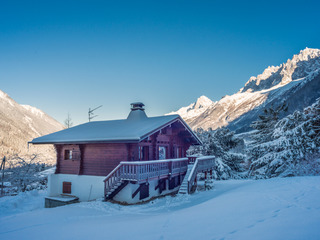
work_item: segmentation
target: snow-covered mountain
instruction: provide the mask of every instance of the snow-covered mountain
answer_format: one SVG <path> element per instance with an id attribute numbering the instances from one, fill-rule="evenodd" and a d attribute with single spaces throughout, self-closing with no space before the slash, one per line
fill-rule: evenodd
<path id="1" fill-rule="evenodd" d="M 211 106 L 214 102 L 207 97 L 205 96 L 200 96 L 195 103 L 191 103 L 189 106 L 180 108 L 179 110 L 175 112 L 171 112 L 165 115 L 179 114 L 184 120 L 189 120 L 193 118 L 198 116 L 206 110 L 207 110 L 209 106 Z"/>
<path id="2" fill-rule="evenodd" d="M 289 108 L 287 114 L 291 113 L 296 110 L 301 110 L 305 107 L 311 105 L 320 95 L 320 49 L 314 49 L 306 48 L 292 58 L 279 66 L 271 66 L 264 70 L 263 73 L 255 77 L 251 77 L 244 86 L 236 93 L 230 96 L 227 95 L 217 102 L 214 102 L 201 112 L 196 112 L 190 117 L 180 113 L 186 108 L 182 108 L 176 112 L 182 116 L 193 129 L 200 127 L 206 129 L 210 128 L 215 129 L 222 126 L 227 126 L 231 129 L 240 132 L 248 130 L 251 122 L 257 119 L 258 115 L 260 115 L 265 107 L 277 106 L 284 102 L 287 102 Z"/>
<path id="3" fill-rule="evenodd" d="M 0 150 L 0 159 L 4 156 L 10 157 L 15 154 L 19 154 L 21 156 L 28 155 L 34 153 L 38 153 L 42 161 L 47 161 L 52 162 L 55 153 L 52 146 L 34 146 L 30 145 L 28 150 L 28 141 L 30 141 L 34 138 L 57 131 L 61 130 L 65 127 L 60 123 L 42 111 L 34 107 L 27 105 L 21 105 L 16 102 L 0 89 L 0 143 L 1 141 Z"/>

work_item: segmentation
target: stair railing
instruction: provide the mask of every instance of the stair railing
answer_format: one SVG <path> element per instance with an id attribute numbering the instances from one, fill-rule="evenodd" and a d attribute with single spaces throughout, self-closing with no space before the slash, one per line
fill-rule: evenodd
<path id="1" fill-rule="evenodd" d="M 197 175 L 199 172 L 208 171 L 214 168 L 215 164 L 215 157 L 213 156 L 206 156 L 204 157 L 200 157 L 195 160 L 193 167 L 188 177 L 188 193 L 189 195 L 192 191 L 196 183 L 196 179 Z"/>

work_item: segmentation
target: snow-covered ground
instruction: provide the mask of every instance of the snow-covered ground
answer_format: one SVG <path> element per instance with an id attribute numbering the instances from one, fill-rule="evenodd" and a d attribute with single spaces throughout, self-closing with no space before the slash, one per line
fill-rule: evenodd
<path id="1" fill-rule="evenodd" d="M 130 206 L 122 206 L 115 204 L 98 201 L 76 204 L 50 209 L 43 209 L 45 192 L 33 192 L 21 194 L 17 196 L 0 198 L 0 239 L 33 239 L 55 239 L 152 239 L 239 239 L 320 239 L 320 177 L 296 177 L 294 178 L 277 178 L 266 180 L 232 180 L 215 182 L 213 189 L 205 192 L 199 192 L 192 195 L 187 195 L 157 199 L 146 204 Z"/>

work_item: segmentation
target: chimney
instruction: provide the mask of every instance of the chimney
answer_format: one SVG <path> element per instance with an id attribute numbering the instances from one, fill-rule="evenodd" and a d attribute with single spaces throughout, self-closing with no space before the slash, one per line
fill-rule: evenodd
<path id="1" fill-rule="evenodd" d="M 146 106 L 141 102 L 133 102 L 135 103 L 131 103 L 131 110 L 133 111 L 137 110 L 141 110 L 144 111 L 144 108 L 142 107 Z"/>
<path id="2" fill-rule="evenodd" d="M 127 119 L 128 120 L 137 120 L 135 121 L 141 120 L 147 118 L 147 116 L 144 110 L 144 106 L 146 106 L 141 102 L 133 102 L 135 103 L 131 103 L 131 111 L 128 116 Z"/>

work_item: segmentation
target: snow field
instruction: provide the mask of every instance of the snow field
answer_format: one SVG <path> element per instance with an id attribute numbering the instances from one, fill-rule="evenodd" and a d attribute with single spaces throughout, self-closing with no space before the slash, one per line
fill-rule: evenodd
<path id="1" fill-rule="evenodd" d="M 299 239 L 319 239 L 320 233 L 320 177 L 312 177 L 278 178 L 266 180 L 231 180 L 215 182 L 212 190 L 204 192 L 198 192 L 192 195 L 185 195 L 161 198 L 145 204 L 129 206 L 123 206 L 99 200 L 50 209 L 45 209 L 37 203 L 43 201 L 44 192 L 0 198 L 0 239 L 47 239 L 179 239 Z"/>

